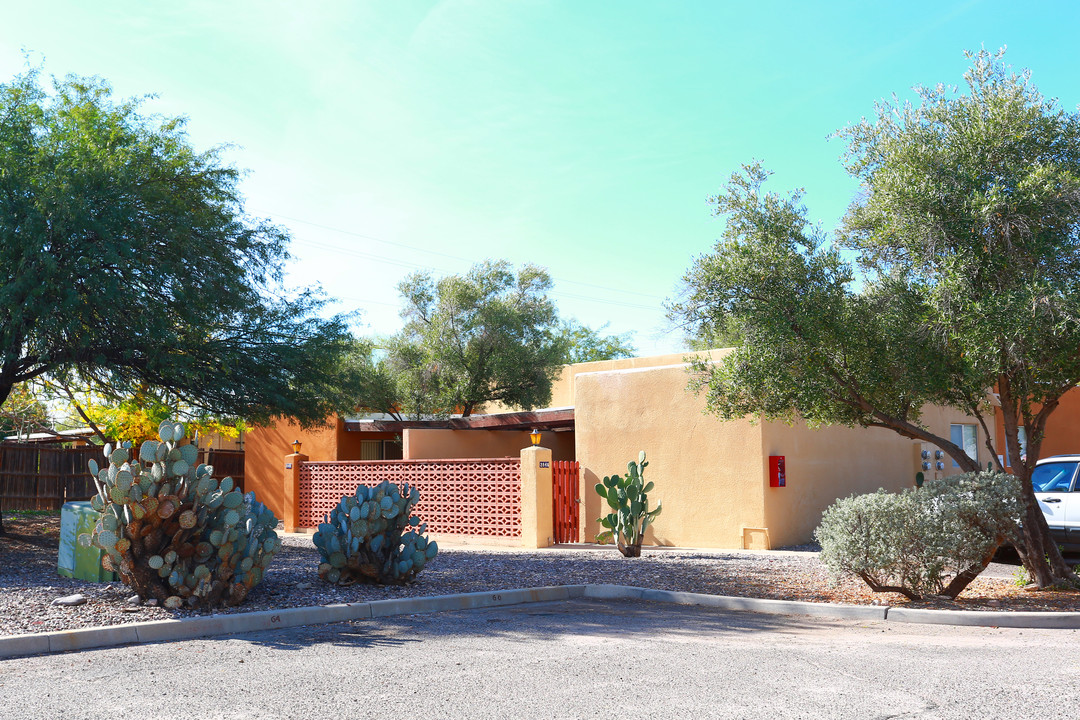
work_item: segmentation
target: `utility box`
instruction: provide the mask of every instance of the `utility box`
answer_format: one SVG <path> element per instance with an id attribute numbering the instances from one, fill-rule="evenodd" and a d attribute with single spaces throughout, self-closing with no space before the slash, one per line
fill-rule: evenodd
<path id="1" fill-rule="evenodd" d="M 786 479 L 785 456 L 769 456 L 770 483 L 770 487 L 786 487 Z"/>
<path id="2" fill-rule="evenodd" d="M 101 514 L 93 509 L 90 502 L 69 502 L 62 505 L 59 549 L 57 570 L 60 576 L 94 582 L 111 582 L 117 579 L 116 574 L 103 569 L 101 562 L 104 551 L 94 546 L 84 548 L 78 541 L 78 536 L 83 533 L 91 534 Z"/>

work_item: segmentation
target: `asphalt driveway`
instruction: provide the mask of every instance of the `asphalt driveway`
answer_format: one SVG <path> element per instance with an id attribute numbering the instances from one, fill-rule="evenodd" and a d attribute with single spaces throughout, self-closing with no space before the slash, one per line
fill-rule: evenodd
<path id="1" fill-rule="evenodd" d="M 0 661 L 0 700 L 5 718 L 256 718 L 260 720 L 309 717 L 534 718 L 649 717 L 680 718 L 1071 717 L 1080 685 L 1080 665 L 1075 650 L 1080 637 L 1075 630 L 1018 630 L 822 620 L 803 617 L 720 612 L 706 608 L 631 601 L 574 601 L 399 617 L 162 644 L 127 647 Z"/>

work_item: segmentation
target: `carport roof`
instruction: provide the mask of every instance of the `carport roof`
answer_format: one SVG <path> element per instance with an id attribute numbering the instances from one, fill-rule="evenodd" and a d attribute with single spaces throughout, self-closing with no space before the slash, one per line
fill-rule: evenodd
<path id="1" fill-rule="evenodd" d="M 420 420 L 402 420 L 366 419 L 346 420 L 344 424 L 346 431 L 359 432 L 399 432 L 406 429 L 497 430 L 527 431 L 533 429 L 551 431 L 574 430 L 574 408 L 551 408 L 541 410 Z"/>

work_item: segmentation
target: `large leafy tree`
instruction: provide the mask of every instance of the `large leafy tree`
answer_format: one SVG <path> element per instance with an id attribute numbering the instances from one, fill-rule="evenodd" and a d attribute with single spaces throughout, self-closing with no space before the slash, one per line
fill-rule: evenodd
<path id="1" fill-rule="evenodd" d="M 431 412 L 471 414 L 487 403 L 495 402 L 528 409 L 548 404 L 553 380 L 567 352 L 560 334 L 555 306 L 547 296 L 552 282 L 546 271 L 528 264 L 516 271 L 506 261 L 488 261 L 473 266 L 466 274 L 449 276 L 436 280 L 428 273 L 412 274 L 398 286 L 404 300 L 405 326 L 389 345 L 387 363 L 400 380 L 402 412 L 411 416 Z"/>
<path id="2" fill-rule="evenodd" d="M 838 133 L 849 142 L 845 165 L 864 187 L 846 216 L 839 240 L 856 258 L 860 273 L 808 223 L 797 193 L 787 198 L 760 192 L 767 173 L 752 165 L 713 200 L 717 212 L 728 220 L 715 252 L 699 259 L 686 277 L 686 295 L 670 309 L 679 320 L 704 335 L 735 329 L 745 342 L 717 366 L 698 364 L 698 387 L 706 388 L 709 408 L 724 418 L 753 413 L 775 418 L 799 415 L 811 422 L 884 427 L 941 446 L 965 470 L 977 469 L 960 447 L 929 432 L 920 421 L 920 408 L 929 402 L 961 409 L 982 422 L 988 447 L 994 405 L 1001 404 L 1007 447 L 1024 492 L 1021 556 L 1040 587 L 1075 579 L 1050 537 L 1030 482 L 1048 418 L 1064 393 L 1080 382 L 1080 118 L 1039 94 L 1027 73 L 1012 73 L 1000 54 L 979 52 L 965 76 L 966 90 L 917 87 L 918 103 L 881 102 L 873 116 Z M 1029 443 L 1024 459 L 1017 436 L 1025 427 Z"/>
<path id="3" fill-rule="evenodd" d="M 188 143 L 183 120 L 145 114 L 140 100 L 116 100 L 104 80 L 70 77 L 43 88 L 38 72 L 31 71 L 0 87 L 0 403 L 18 383 L 45 376 L 69 385 L 127 398 L 146 386 L 200 411 L 258 421 L 285 414 L 306 423 L 320 422 L 353 392 L 336 372 L 351 341 L 344 318 L 323 319 L 317 314 L 325 300 L 315 291 L 284 292 L 281 283 L 288 238 L 278 227 L 245 216 L 237 187 L 241 173 L 223 162 L 220 148 L 199 152 Z"/>
<path id="4" fill-rule="evenodd" d="M 438 373 L 428 359 L 423 348 L 406 340 L 401 335 L 388 338 L 357 339 L 346 360 L 351 374 L 356 378 L 355 385 L 358 389 L 355 398 L 356 410 L 384 413 L 398 420 L 417 420 L 443 414 Z"/>
<path id="5" fill-rule="evenodd" d="M 360 378 L 359 406 L 369 411 L 385 413 L 399 420 L 415 420 L 447 414 L 466 406 L 448 393 L 446 363 L 435 360 L 434 355 L 414 327 L 390 338 L 358 339 L 349 361 L 353 370 Z M 603 328 L 594 329 L 571 319 L 560 322 L 552 332 L 551 340 L 544 340 L 558 345 L 563 353 L 554 366 L 547 365 L 548 372 L 559 365 L 634 356 L 635 349 L 630 343 L 630 334 L 604 335 Z M 489 351 L 495 354 L 513 355 L 519 340 L 508 334 Z M 554 352 L 537 354 L 538 361 L 550 363 Z M 520 356 L 520 362 L 529 362 L 528 356 Z M 526 382 L 534 382 L 533 377 L 526 376 Z"/>
<path id="6" fill-rule="evenodd" d="M 632 333 L 606 335 L 602 333 L 607 327 L 607 323 L 595 329 L 581 323 L 573 318 L 560 323 L 559 334 L 566 350 L 562 361 L 563 365 L 633 357 L 637 351 L 632 342 Z"/>

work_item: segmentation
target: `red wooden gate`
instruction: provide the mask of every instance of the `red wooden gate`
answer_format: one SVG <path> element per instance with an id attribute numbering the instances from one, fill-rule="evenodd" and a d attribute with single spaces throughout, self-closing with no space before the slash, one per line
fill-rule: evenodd
<path id="1" fill-rule="evenodd" d="M 579 463 L 575 461 L 556 461 L 552 463 L 554 540 L 557 543 L 579 543 Z"/>

